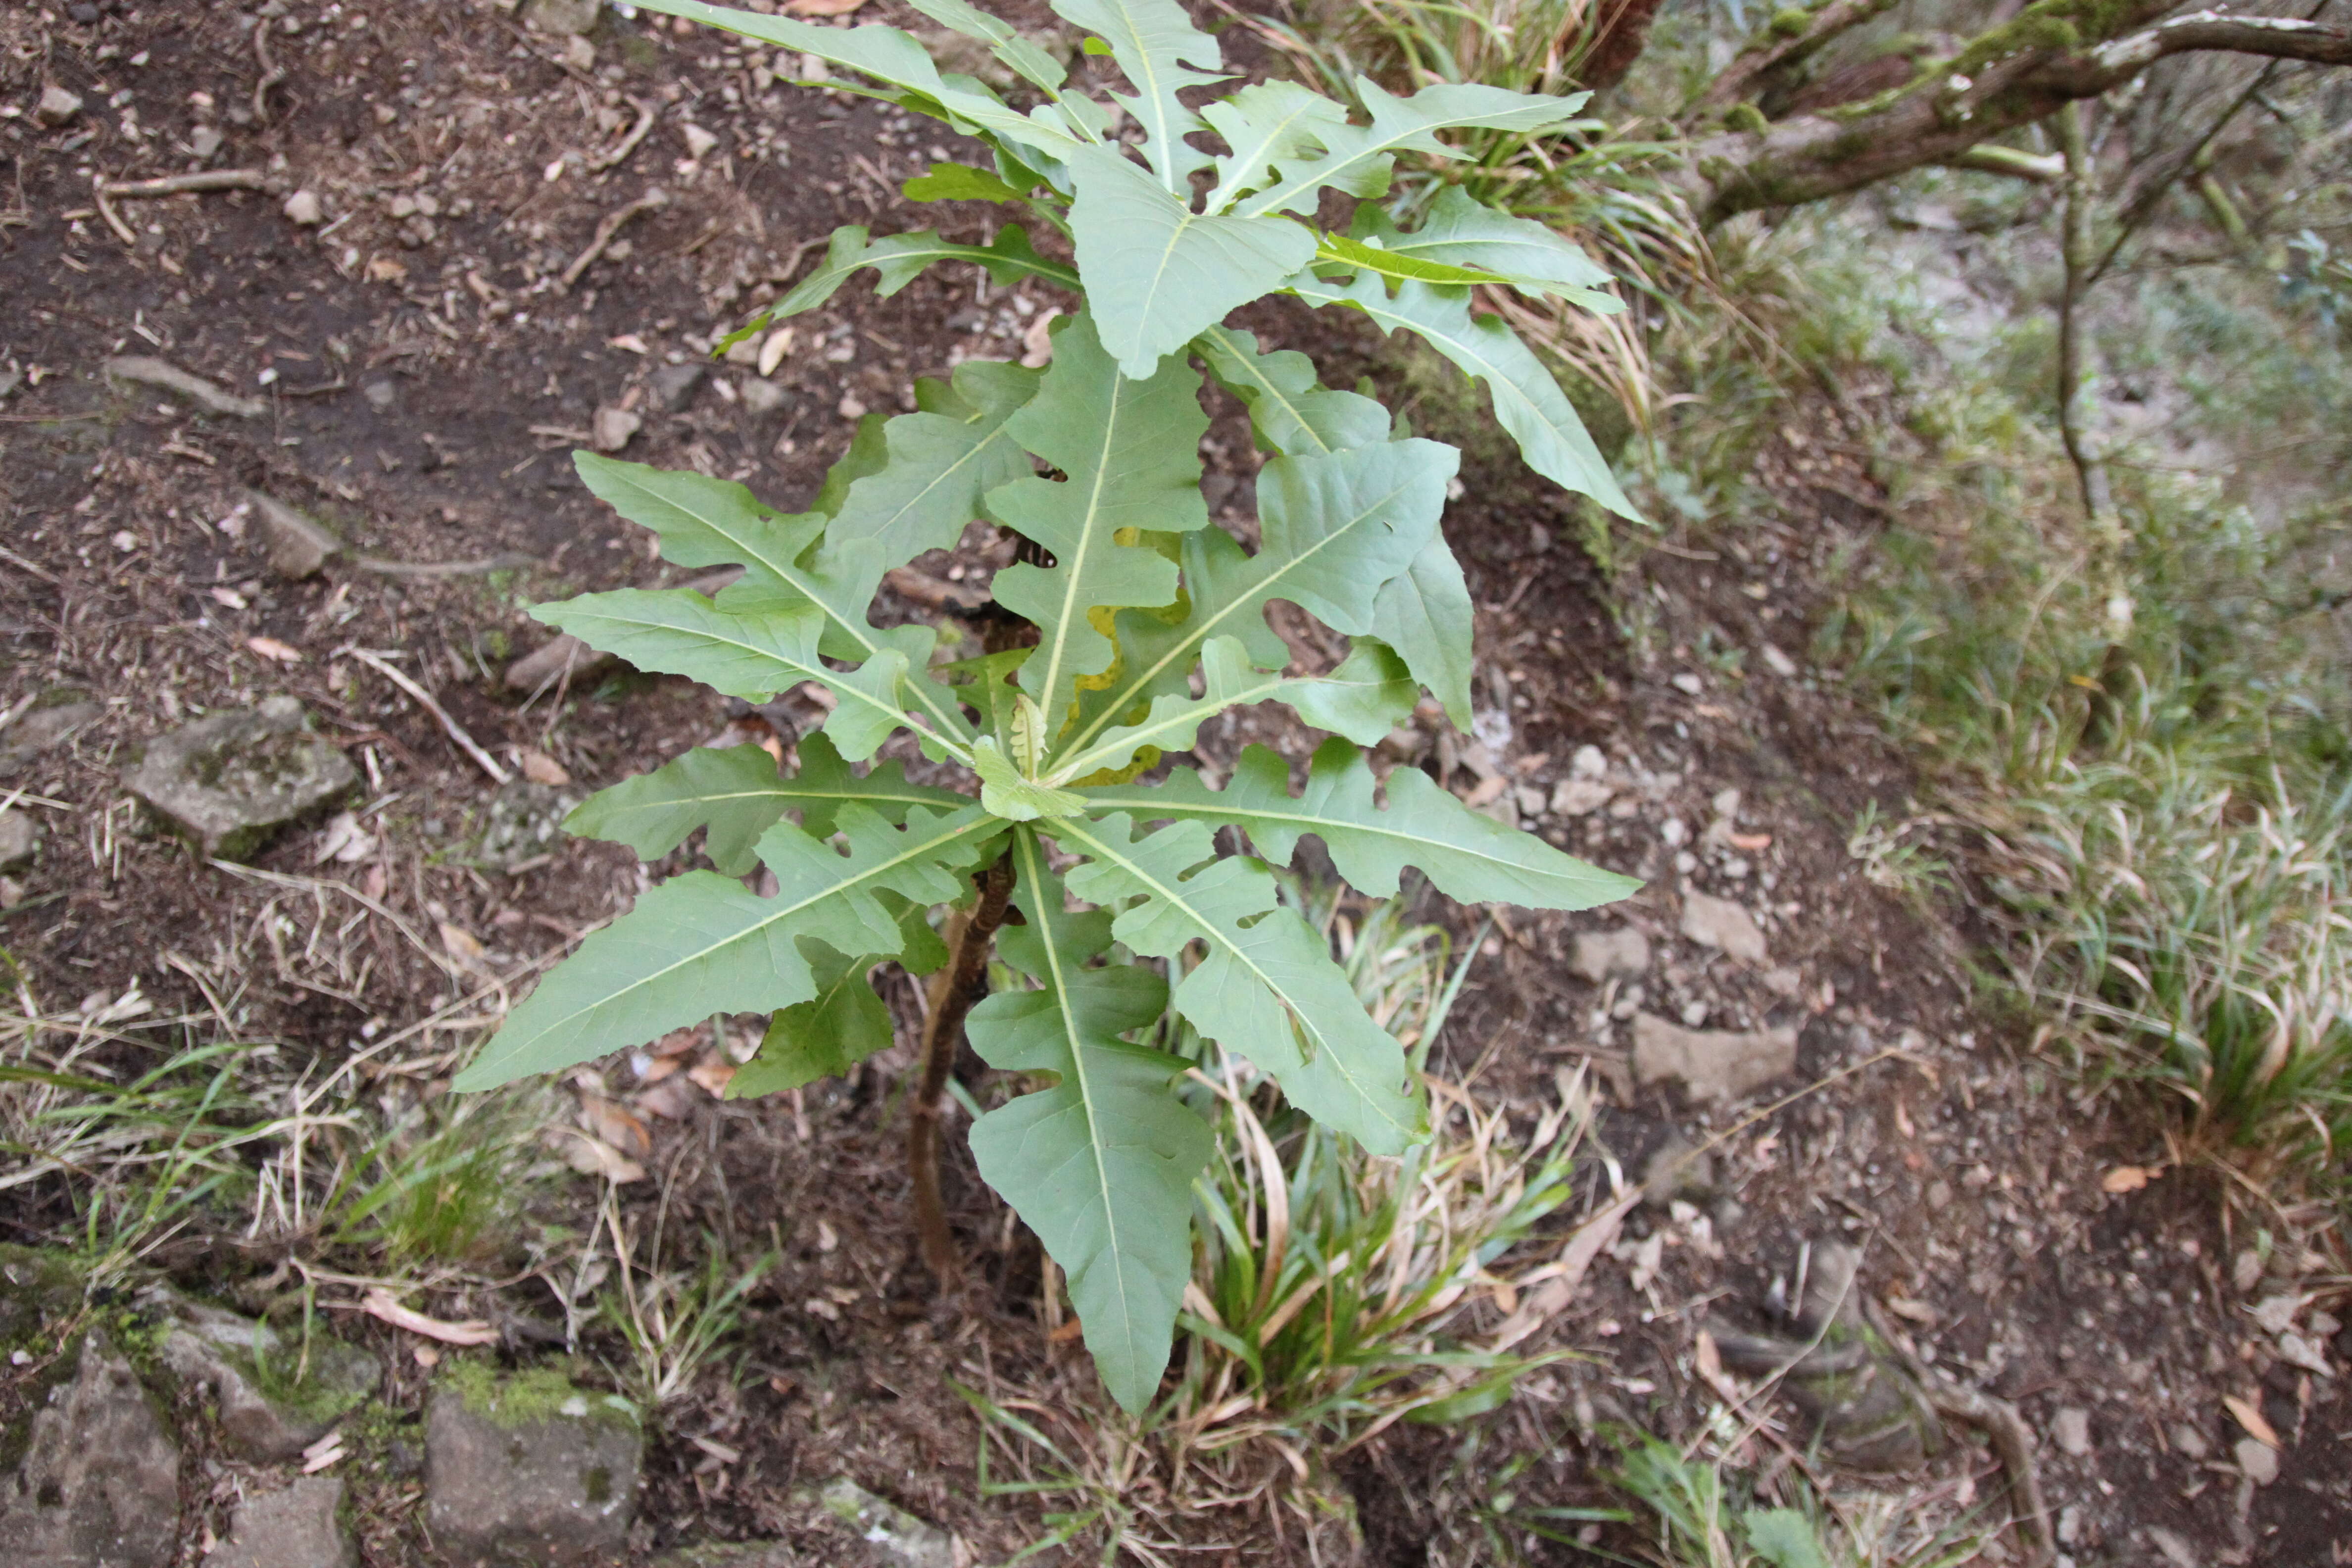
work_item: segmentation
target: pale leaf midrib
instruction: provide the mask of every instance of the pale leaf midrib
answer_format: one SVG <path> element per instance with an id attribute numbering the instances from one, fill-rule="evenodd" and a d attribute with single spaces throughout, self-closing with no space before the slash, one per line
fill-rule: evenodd
<path id="1" fill-rule="evenodd" d="M 1212 614 L 1196 634 L 1177 645 L 1126 685 L 1124 690 L 1072 742 L 1075 746 L 1087 746 L 1105 734 L 1105 726 L 1129 700 L 1129 696 L 1165 671 L 1172 663 L 1192 658 L 1227 618 L 1275 596 L 1270 589 L 1296 568 L 1308 562 L 1324 548 L 1349 534 L 1410 486 L 1410 481 L 1395 487 L 1302 552 L 1286 559 L 1247 590 Z"/>
<path id="2" fill-rule="evenodd" d="M 1170 818 L 1187 819 L 1209 815 L 1230 818 L 1235 826 L 1247 826 L 1251 821 L 1278 822 L 1299 831 L 1321 835 L 1332 828 L 1375 835 L 1417 846 L 1432 846 L 1525 876 L 1556 879 L 1559 874 L 1530 871 L 1517 862 L 1488 851 L 1437 839 L 1383 824 L 1362 824 L 1350 819 L 1223 805 L 1188 802 L 1169 803 L 1145 798 L 1127 800 L 1087 794 L 1088 810 L 1098 813 L 1132 812 L 1140 819 Z"/>
<path id="3" fill-rule="evenodd" d="M 1077 840 L 1106 859 L 1117 864 L 1156 896 L 1184 911 L 1205 935 L 1203 939 L 1224 951 L 1274 996 L 1297 1026 L 1313 1037 L 1320 1049 L 1326 1052 L 1366 1107 L 1377 1108 L 1379 1103 L 1321 1027 L 1223 931 L 1130 858 L 1120 854 L 1105 840 L 1077 826 L 1064 826 L 1056 836 Z M 1379 1114 L 1391 1124 L 1409 1132 L 1412 1131 L 1381 1110 Z M 1278 918 L 1285 912 L 1278 903 L 1266 918 Z"/>
<path id="4" fill-rule="evenodd" d="M 1092 1085 L 1055 933 L 1055 923 L 1067 911 L 1048 910 L 1046 898 L 1036 899 L 1044 931 L 1039 933 L 1058 1002 L 1064 1037 L 1073 1066 L 1078 1100 L 1086 1119 L 1087 1157 L 1095 1171 L 1119 1305 L 1114 1318 L 1122 1333 L 1130 1318 L 1128 1309 L 1129 1293 L 1124 1253 L 1118 1239 L 1119 1219 L 1113 1199 L 1111 1176 L 1104 1159 L 1100 1120 L 1097 1113 Z M 1024 829 L 1020 836 L 1024 877 L 1033 889 L 1045 889 L 1035 833 Z"/>
<path id="5" fill-rule="evenodd" d="M 590 1015 L 610 1007 L 620 999 L 758 934 L 814 905 L 853 891 L 856 887 L 921 857 L 930 856 L 972 833 L 993 826 L 991 818 L 982 816 L 950 832 L 940 834 L 919 847 L 908 848 L 732 932 L 720 941 L 672 961 L 669 964 L 550 1022 L 517 1046 L 517 1050 Z"/>

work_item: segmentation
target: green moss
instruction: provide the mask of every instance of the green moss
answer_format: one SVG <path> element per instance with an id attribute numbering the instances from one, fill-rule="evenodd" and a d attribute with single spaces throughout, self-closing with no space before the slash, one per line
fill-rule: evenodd
<path id="1" fill-rule="evenodd" d="M 1789 7 L 1776 12 L 1770 19 L 1769 30 L 1773 35 L 1783 37 L 1795 37 L 1803 35 L 1810 23 L 1810 14 L 1801 8 Z"/>
<path id="2" fill-rule="evenodd" d="M 481 1361 L 459 1361 L 443 1374 L 441 1384 L 456 1394 L 469 1412 L 509 1430 L 561 1419 L 580 1419 L 636 1430 L 641 1425 L 635 1407 L 618 1395 L 582 1390 L 555 1367 L 539 1367 L 503 1376 Z"/>
<path id="3" fill-rule="evenodd" d="M 1758 106 L 1749 102 L 1740 102 L 1733 105 L 1725 114 L 1724 123 L 1727 130 L 1742 133 L 1761 134 L 1768 131 L 1769 122 Z"/>

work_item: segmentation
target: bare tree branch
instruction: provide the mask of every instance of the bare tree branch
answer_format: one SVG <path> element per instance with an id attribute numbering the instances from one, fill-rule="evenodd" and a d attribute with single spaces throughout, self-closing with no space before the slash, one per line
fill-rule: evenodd
<path id="1" fill-rule="evenodd" d="M 1789 37 L 1770 26 L 1758 35 L 1707 86 L 1698 100 L 1701 107 L 1723 108 L 1752 97 L 1754 86 L 1767 76 L 1800 64 L 1839 37 L 1890 9 L 1895 0 L 1831 0 L 1810 16 L 1802 31 Z"/>
<path id="2" fill-rule="evenodd" d="M 2147 26 L 2108 41 L 2074 49 L 2025 49 L 1971 68 L 1968 49 L 1937 79 L 1931 75 L 1888 97 L 1846 110 L 1795 117 L 1758 132 L 1727 132 L 1694 144 L 1685 167 L 1694 205 L 1710 224 L 1752 209 L 1798 205 L 1852 191 L 1924 165 L 1959 162 L 1979 144 L 2013 129 L 2042 121 L 2067 103 L 2111 91 L 2167 56 L 2192 50 L 2231 52 L 2329 64 L 2352 64 L 2352 31 L 2298 19 L 2233 16 L 2205 10 Z M 2148 5 L 2126 25 L 2146 20 Z"/>

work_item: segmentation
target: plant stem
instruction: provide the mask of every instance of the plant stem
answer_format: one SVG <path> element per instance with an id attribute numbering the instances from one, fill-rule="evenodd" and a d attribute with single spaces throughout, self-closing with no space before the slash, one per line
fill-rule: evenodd
<path id="1" fill-rule="evenodd" d="M 2095 174 L 2090 163 L 2079 103 L 2069 102 L 2060 110 L 2057 119 L 2066 171 L 2062 251 L 2065 278 L 2060 308 L 2060 358 L 2059 419 L 2064 447 L 2076 470 L 2084 507 L 2092 524 L 2103 577 L 2111 566 L 2121 527 L 2109 491 L 2105 467 L 2086 426 L 2090 398 L 2080 304 L 2094 258 L 2093 233 Z"/>
<path id="2" fill-rule="evenodd" d="M 940 1189 L 940 1125 L 948 1078 L 963 1041 L 965 1019 L 972 1005 L 985 994 L 986 965 L 994 935 L 1005 920 L 1014 877 L 1009 851 L 979 876 L 980 898 L 971 910 L 959 918 L 951 961 L 934 984 L 922 1046 L 920 1080 L 909 1111 L 908 1152 L 919 1245 L 923 1259 L 942 1287 L 953 1280 L 957 1260 Z"/>

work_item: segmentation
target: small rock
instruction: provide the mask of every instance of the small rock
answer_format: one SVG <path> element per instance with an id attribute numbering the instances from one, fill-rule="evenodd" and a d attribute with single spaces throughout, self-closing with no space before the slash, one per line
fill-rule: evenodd
<path id="1" fill-rule="evenodd" d="M 653 1558 L 649 1568 L 804 1568 L 803 1561 L 787 1544 L 780 1542 L 718 1542 L 676 1547 Z"/>
<path id="2" fill-rule="evenodd" d="M 1586 816 L 1608 804 L 1613 794 L 1612 787 L 1605 782 L 1594 778 L 1572 777 L 1555 785 L 1549 804 L 1551 814 L 1557 816 L 1572 817 Z"/>
<path id="3" fill-rule="evenodd" d="M 59 86 L 51 85 L 44 88 L 34 111 L 35 118 L 42 126 L 58 127 L 69 122 L 80 114 L 84 102 L 79 95 Z"/>
<path id="4" fill-rule="evenodd" d="M 1688 826 L 1678 817 L 1670 816 L 1660 825 L 1659 837 L 1661 843 L 1669 848 L 1678 848 L 1687 843 L 1690 836 Z"/>
<path id="5" fill-rule="evenodd" d="M 785 391 L 773 381 L 759 377 L 746 377 L 738 388 L 745 413 L 756 417 L 763 416 L 782 407 L 786 400 Z"/>
<path id="6" fill-rule="evenodd" d="M 320 197 L 310 190 L 301 189 L 289 195 L 283 205 L 282 212 L 289 221 L 299 226 L 310 226 L 319 225 L 323 219 L 323 207 Z"/>
<path id="7" fill-rule="evenodd" d="M 1575 778 L 1598 780 L 1606 776 L 1609 767 L 1607 757 L 1598 746 L 1589 743 L 1579 747 L 1572 756 L 1570 763 L 1570 775 Z"/>
<path id="8" fill-rule="evenodd" d="M 293 1459 L 376 1389 L 383 1369 L 374 1356 L 322 1331 L 313 1331 L 307 1347 L 289 1345 L 272 1326 L 163 1290 L 142 1300 L 171 1323 L 158 1355 L 164 1368 L 184 1383 L 211 1389 L 216 1399 L 222 1435 L 236 1456 L 262 1463 Z M 307 1372 L 299 1384 L 293 1383 L 298 1362 L 307 1354 Z"/>
<path id="9" fill-rule="evenodd" d="M 1660 1209 L 1677 1200 L 1697 1202 L 1711 1196 L 1717 1188 L 1713 1156 L 1675 1130 L 1645 1163 L 1642 1180 L 1646 1202 Z"/>
<path id="10" fill-rule="evenodd" d="M 2277 1452 L 2253 1436 L 2246 1436 L 2238 1440 L 2232 1451 L 2238 1467 L 2243 1475 L 2257 1487 L 2265 1487 L 2275 1481 L 2279 1474 L 2280 1463 Z"/>
<path id="11" fill-rule="evenodd" d="M 2058 1544 L 2070 1548 L 2079 1544 L 2082 1530 L 2082 1510 L 2078 1504 L 2068 1504 L 2060 1511 L 2055 1532 Z"/>
<path id="12" fill-rule="evenodd" d="M 1647 973 L 1653 956 L 1647 936 L 1629 927 L 1610 931 L 1580 933 L 1573 939 L 1570 965 L 1573 973 L 1597 986 L 1612 978 L 1634 979 Z"/>
<path id="13" fill-rule="evenodd" d="M 705 363 L 696 360 L 674 365 L 665 365 L 652 372 L 647 383 L 654 404 L 665 412 L 676 413 L 687 408 L 708 373 Z"/>
<path id="14" fill-rule="evenodd" d="M 1926 1203 L 1931 1212 L 1939 1212 L 1949 1205 L 1954 1195 L 1950 1184 L 1940 1178 L 1930 1184 L 1925 1194 Z"/>
<path id="15" fill-rule="evenodd" d="M 341 551 L 341 543 L 336 535 L 308 515 L 264 493 L 248 490 L 246 497 L 258 523 L 270 570 L 285 579 L 299 581 L 313 575 Z"/>
<path id="16" fill-rule="evenodd" d="M 1780 679 L 1792 679 L 1798 672 L 1798 666 L 1786 653 L 1776 645 L 1768 641 L 1759 645 L 1759 651 L 1765 663 Z"/>
<path id="17" fill-rule="evenodd" d="M 436 1547 L 453 1563 L 484 1563 L 517 1559 L 533 1562 L 593 1560 L 624 1554 L 637 1500 L 643 1439 L 635 1410 L 616 1396 L 586 1394 L 545 1369 L 504 1378 L 470 1367 L 459 1376 L 442 1379 L 430 1398 L 425 1436 L 426 1518 Z"/>
<path id="18" fill-rule="evenodd" d="M 523 15 L 526 25 L 536 30 L 556 36 L 582 36 L 593 31 L 598 20 L 601 0 L 530 0 Z"/>
<path id="19" fill-rule="evenodd" d="M 344 753 L 307 729 L 303 710 L 296 699 L 281 696 L 264 700 L 257 708 L 212 714 L 155 738 L 123 774 L 125 787 L 210 857 L 241 860 L 256 852 L 281 829 L 331 804 L 353 787 L 358 776 Z"/>
<path id="20" fill-rule="evenodd" d="M 1644 1011 L 1634 1017 L 1632 1059 L 1635 1076 L 1644 1085 L 1673 1078 L 1685 1083 L 1692 1103 L 1739 1099 L 1794 1068 L 1799 1032 L 1791 1026 L 1747 1033 L 1692 1030 Z"/>
<path id="21" fill-rule="evenodd" d="M 580 803 L 580 796 L 527 777 L 511 781 L 494 795 L 468 849 L 467 858 L 481 868 L 508 872 L 551 852 L 566 840 L 561 823 Z"/>
<path id="22" fill-rule="evenodd" d="M 24 1458 L 15 1476 L 0 1488 L 0 1561 L 14 1565 L 107 1564 L 110 1568 L 163 1568 L 174 1560 L 178 1531 L 179 1454 L 131 1363 L 95 1333 L 83 1342 L 72 1383 L 55 1387 L 48 1402 L 33 1415 Z"/>
<path id="23" fill-rule="evenodd" d="M 2079 1407 L 2064 1407 L 2056 1412 L 2053 1421 L 2053 1439 L 2061 1451 L 2074 1458 L 2083 1458 L 2090 1453 L 2092 1446 L 2088 1412 Z"/>
<path id="24" fill-rule="evenodd" d="M 2173 1568 L 2203 1568 L 2204 1557 L 2184 1538 L 2162 1526 L 2146 1526 L 2146 1532 L 2150 1542 Z"/>
<path id="25" fill-rule="evenodd" d="M 816 1496 L 825 1511 L 852 1530 L 866 1544 L 869 1562 L 890 1568 L 956 1568 L 958 1558 L 953 1536 L 885 1500 L 845 1476 L 827 1484 Z"/>
<path id="26" fill-rule="evenodd" d="M 1678 690 L 1689 696 L 1699 696 L 1704 691 L 1704 684 L 1700 677 L 1694 673 L 1683 672 L 1671 677 L 1671 684 Z"/>
<path id="27" fill-rule="evenodd" d="M 389 379 L 380 379 L 365 384 L 362 389 L 363 397 L 370 405 L 378 412 L 390 412 L 397 402 L 398 389 L 396 384 Z"/>
<path id="28" fill-rule="evenodd" d="M 717 136 L 698 125 L 689 122 L 683 126 L 681 132 L 687 145 L 690 158 L 698 161 L 717 147 L 719 140 Z M 753 353 L 756 361 L 757 346 L 756 342 L 753 346 Z"/>
<path id="29" fill-rule="evenodd" d="M 193 155 L 199 161 L 209 161 L 220 151 L 225 140 L 223 133 L 215 127 L 201 124 L 191 131 L 190 148 Z"/>
<path id="30" fill-rule="evenodd" d="M 593 70 L 596 62 L 595 46 L 586 37 L 575 35 L 566 40 L 564 50 L 566 63 L 577 70 L 584 72 Z"/>
<path id="31" fill-rule="evenodd" d="M 1710 1005 L 1703 1000 L 1693 1000 L 1683 1007 L 1680 1015 L 1682 1022 L 1685 1026 L 1696 1029 L 1704 1025 L 1711 1014 Z"/>
<path id="32" fill-rule="evenodd" d="M 77 689 L 59 687 L 47 689 L 13 724 L 0 731 L 0 779 L 7 778 L 103 715 L 103 709 Z"/>
<path id="33" fill-rule="evenodd" d="M 37 826 L 29 812 L 13 807 L 0 810 L 0 873 L 22 870 L 31 866 L 38 847 L 40 837 Z"/>
<path id="34" fill-rule="evenodd" d="M 1791 966 L 1779 966 L 1766 971 L 1758 978 L 1767 990 L 1784 998 L 1793 999 L 1800 995 L 1803 988 L 1803 978 L 1801 971 Z"/>
<path id="35" fill-rule="evenodd" d="M 297 1479 L 280 1490 L 247 1495 L 235 1510 L 228 1537 L 205 1560 L 205 1568 L 357 1568 L 357 1548 L 338 1520 L 344 1487 L 341 1479 L 321 1475 Z"/>
<path id="36" fill-rule="evenodd" d="M 2169 1430 L 2168 1436 L 2174 1449 L 2193 1461 L 2202 1461 L 2210 1455 L 2210 1445 L 2203 1434 L 2192 1425 L 2183 1422 L 2175 1424 Z"/>
<path id="37" fill-rule="evenodd" d="M 592 426 L 592 441 L 599 451 L 610 453 L 621 451 L 640 429 L 643 422 L 639 416 L 614 405 L 605 405 L 596 410 Z"/>
<path id="38" fill-rule="evenodd" d="M 1763 964 L 1768 955 L 1765 938 L 1748 910 L 1737 902 L 1694 890 L 1685 893 L 1681 921 L 1681 933 L 1695 942 L 1719 950 L 1746 963 Z"/>

